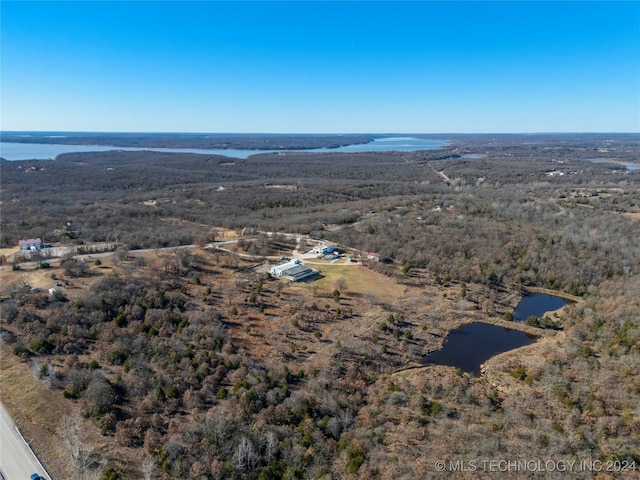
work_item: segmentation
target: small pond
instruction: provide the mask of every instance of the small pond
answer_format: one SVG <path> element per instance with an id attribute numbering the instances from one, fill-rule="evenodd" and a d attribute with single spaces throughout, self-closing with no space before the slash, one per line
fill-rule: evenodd
<path id="1" fill-rule="evenodd" d="M 480 374 L 481 364 L 498 354 L 533 343 L 538 337 L 516 330 L 507 329 L 499 326 L 475 322 L 463 326 L 450 332 L 441 350 L 435 351 L 424 357 L 423 362 L 427 365 L 431 364 L 452 366 L 477 376 Z"/>
<path id="2" fill-rule="evenodd" d="M 531 316 L 540 317 L 546 312 L 559 309 L 570 302 L 560 297 L 539 293 L 530 293 L 524 296 L 513 312 L 513 320 L 515 321 L 522 322 Z"/>

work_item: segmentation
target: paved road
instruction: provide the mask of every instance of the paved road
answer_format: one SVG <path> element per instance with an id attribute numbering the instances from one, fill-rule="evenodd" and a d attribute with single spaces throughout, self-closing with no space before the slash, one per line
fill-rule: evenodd
<path id="1" fill-rule="evenodd" d="M 4 406 L 0 402 L 0 466 L 1 478 L 5 480 L 29 480 L 31 474 L 38 473 L 46 479 L 51 479 L 43 470 L 39 462 L 17 431 L 14 423 Z"/>

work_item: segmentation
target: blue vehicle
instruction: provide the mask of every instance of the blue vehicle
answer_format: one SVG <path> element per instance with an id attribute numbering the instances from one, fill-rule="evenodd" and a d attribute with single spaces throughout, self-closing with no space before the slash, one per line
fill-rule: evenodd
<path id="1" fill-rule="evenodd" d="M 32 473 L 30 477 L 31 480 L 46 480 L 45 478 L 36 473 Z"/>

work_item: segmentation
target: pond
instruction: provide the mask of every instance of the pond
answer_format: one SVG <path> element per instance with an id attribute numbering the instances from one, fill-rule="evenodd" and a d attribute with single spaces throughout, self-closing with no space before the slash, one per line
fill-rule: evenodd
<path id="1" fill-rule="evenodd" d="M 539 293 L 529 293 L 524 296 L 513 312 L 513 321 L 522 322 L 531 316 L 540 317 L 546 312 L 557 310 L 568 304 L 570 302 L 560 297 Z"/>
<path id="2" fill-rule="evenodd" d="M 518 330 L 507 329 L 499 326 L 475 322 L 463 326 L 450 332 L 442 348 L 424 357 L 423 362 L 426 366 L 430 364 L 451 366 L 476 376 L 480 375 L 480 367 L 485 361 L 498 354 L 533 343 L 538 337 L 526 333 Z"/>

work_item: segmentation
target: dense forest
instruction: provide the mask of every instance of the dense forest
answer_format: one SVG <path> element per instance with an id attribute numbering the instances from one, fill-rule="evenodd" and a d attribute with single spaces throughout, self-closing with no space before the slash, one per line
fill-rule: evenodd
<path id="1" fill-rule="evenodd" d="M 258 155 L 242 160 L 218 156 L 141 152 L 82 153 L 62 155 L 53 161 L 2 162 L 2 224 L 0 246 L 15 246 L 20 238 L 39 236 L 50 242 L 119 242 L 130 249 L 163 247 L 194 243 L 198 237 L 213 240 L 212 228 L 219 227 L 314 234 L 366 251 L 374 251 L 400 262 L 466 281 L 548 286 L 578 293 L 610 276 L 639 273 L 640 245 L 632 240 L 639 237 L 639 223 L 627 214 L 640 211 L 639 172 L 625 168 L 637 161 L 638 140 L 632 136 L 581 143 L 563 137 L 556 143 L 538 141 L 495 146 L 495 137 L 472 137 L 435 151 L 344 154 L 287 153 Z"/>
<path id="2" fill-rule="evenodd" d="M 438 462 L 499 459 L 579 462 L 596 460 L 609 469 L 574 469 L 570 478 L 640 478 L 640 197 L 640 171 L 628 168 L 639 163 L 640 138 L 625 136 L 534 137 L 464 136 L 453 138 L 447 147 L 434 151 L 345 154 L 292 152 L 258 155 L 241 160 L 218 156 L 132 152 L 61 155 L 54 161 L 2 162 L 2 247 L 14 247 L 21 238 L 40 236 L 50 244 L 83 245 L 107 241 L 120 245 L 113 255 L 88 259 L 72 256 L 27 265 L 6 257 L 2 270 L 1 337 L 6 355 L 30 368 L 36 381 L 67 415 L 47 432 L 61 440 L 48 456 L 60 478 L 181 479 L 496 478 L 496 471 L 437 469 Z M 471 321 L 501 317 L 526 285 L 566 291 L 581 299 L 554 316 L 556 331 L 541 333 L 538 343 L 491 359 L 479 378 L 446 366 L 422 366 L 423 355 L 440 347 L 449 329 Z M 344 252 L 377 252 L 385 261 L 354 267 L 378 295 L 341 278 L 332 283 L 289 284 L 259 270 L 265 259 L 286 255 L 296 244 L 277 233 L 299 233 L 335 241 Z M 204 248 L 224 230 L 252 236 L 234 252 Z M 517 478 L 567 478 L 566 471 L 524 469 Z M 36 279 L 61 285 L 52 294 L 34 287 Z M 196 243 L 192 249 L 158 249 Z"/>
<path id="3" fill-rule="evenodd" d="M 53 132 L 0 132 L 0 138 L 1 142 L 76 145 L 102 145 L 118 147 L 163 148 L 216 149 L 236 149 L 265 150 L 276 149 L 281 150 L 319 148 L 333 148 L 353 144 L 366 143 L 372 140 L 373 136 L 352 134 L 336 135 L 309 134 L 305 135 L 265 134 L 224 134 L 129 133 Z"/>

